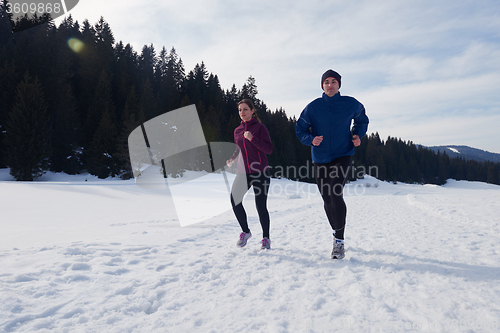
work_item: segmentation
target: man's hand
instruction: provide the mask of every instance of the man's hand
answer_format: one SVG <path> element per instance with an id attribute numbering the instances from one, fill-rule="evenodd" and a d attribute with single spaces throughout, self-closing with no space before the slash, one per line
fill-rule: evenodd
<path id="1" fill-rule="evenodd" d="M 352 140 L 353 143 L 355 147 L 357 147 L 361 144 L 361 140 L 358 135 L 353 135 Z"/>
<path id="2" fill-rule="evenodd" d="M 321 145 L 320 144 L 323 140 L 323 136 L 317 136 L 313 139 L 312 144 L 312 145 L 317 146 Z"/>

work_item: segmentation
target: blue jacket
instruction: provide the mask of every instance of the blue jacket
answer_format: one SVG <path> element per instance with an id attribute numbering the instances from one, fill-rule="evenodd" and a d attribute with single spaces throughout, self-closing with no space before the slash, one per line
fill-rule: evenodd
<path id="1" fill-rule="evenodd" d="M 332 97 L 327 96 L 324 92 L 321 98 L 317 98 L 306 106 L 296 124 L 296 132 L 297 136 L 302 143 L 306 145 L 312 146 L 312 160 L 316 163 L 328 163 L 338 158 L 345 156 L 353 156 L 355 150 L 352 141 L 352 135 L 358 135 L 361 139 L 366 133 L 369 121 L 365 113 L 364 106 L 353 97 L 345 96 L 341 96 L 340 92 Z M 323 140 L 319 146 L 313 146 L 312 141 L 314 137 L 323 135 Z M 351 125 L 354 120 L 354 122 L 351 136 Z"/>

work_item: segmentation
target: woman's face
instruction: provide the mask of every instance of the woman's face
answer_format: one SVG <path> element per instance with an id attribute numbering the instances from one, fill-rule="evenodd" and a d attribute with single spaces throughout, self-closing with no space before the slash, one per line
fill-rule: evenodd
<path id="1" fill-rule="evenodd" d="M 238 106 L 239 114 L 240 118 L 244 121 L 246 122 L 251 120 L 253 115 L 254 110 L 249 107 L 246 103 L 242 103 Z"/>

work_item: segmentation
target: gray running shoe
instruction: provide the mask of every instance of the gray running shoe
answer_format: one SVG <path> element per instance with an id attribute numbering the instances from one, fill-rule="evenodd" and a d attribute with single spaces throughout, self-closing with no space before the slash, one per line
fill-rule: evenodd
<path id="1" fill-rule="evenodd" d="M 267 238 L 263 238 L 261 242 L 262 245 L 261 250 L 268 249 L 270 249 L 270 245 L 271 243 L 270 239 L 266 237 Z"/>
<path id="2" fill-rule="evenodd" d="M 239 242 L 238 240 L 237 245 L 239 247 L 244 247 L 247 243 L 248 239 L 252 237 L 252 236 L 251 232 L 247 233 L 243 232 L 240 235 Z"/>
<path id="3" fill-rule="evenodd" d="M 344 242 L 343 240 L 338 239 L 334 239 L 333 249 L 331 254 L 331 258 L 334 259 L 342 259 L 345 257 Z"/>

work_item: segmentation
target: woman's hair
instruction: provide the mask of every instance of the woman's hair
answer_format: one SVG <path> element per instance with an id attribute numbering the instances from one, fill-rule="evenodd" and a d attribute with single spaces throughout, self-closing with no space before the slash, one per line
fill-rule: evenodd
<path id="1" fill-rule="evenodd" d="M 257 116 L 255 107 L 253 101 L 250 99 L 244 99 L 237 103 L 238 107 L 240 104 L 244 104 L 248 105 L 251 110 L 254 110 L 252 117 L 257 119 L 260 123 L 261 121 L 258 116 Z"/>

